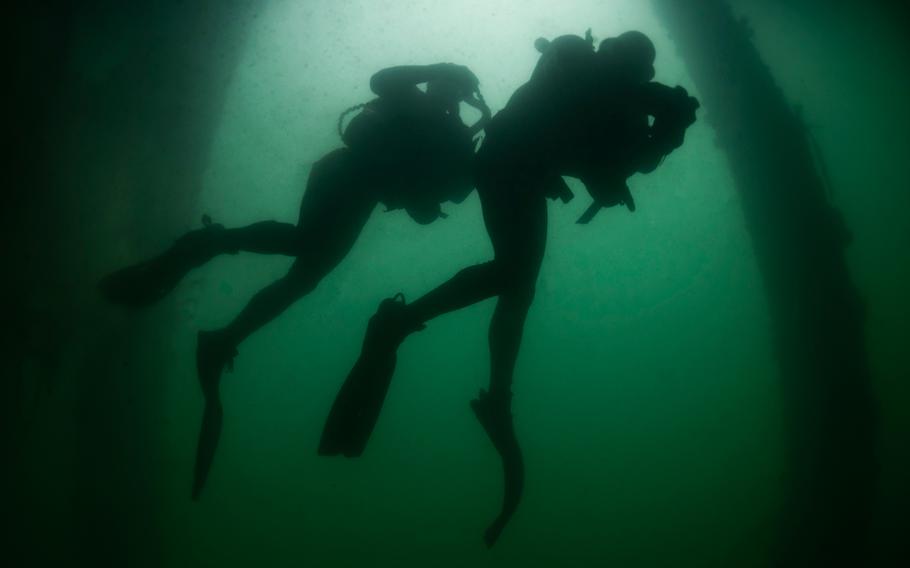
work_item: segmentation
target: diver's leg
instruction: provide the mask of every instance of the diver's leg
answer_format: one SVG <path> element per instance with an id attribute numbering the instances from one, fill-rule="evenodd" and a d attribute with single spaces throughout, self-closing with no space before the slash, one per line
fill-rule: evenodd
<path id="1" fill-rule="evenodd" d="M 223 368 L 232 364 L 238 343 L 280 314 L 296 300 L 310 291 L 344 258 L 358 237 L 376 203 L 359 182 L 353 167 L 344 154 L 332 153 L 314 166 L 302 204 L 296 247 L 298 258 L 285 276 L 258 293 L 238 316 L 226 327 L 216 331 L 200 332 L 197 347 L 197 372 L 206 403 L 198 447 L 193 489 L 194 498 L 198 497 L 211 466 L 221 429 L 222 412 L 218 386 Z"/>
<path id="2" fill-rule="evenodd" d="M 284 223 L 270 220 L 259 222 L 243 227 L 224 230 L 221 236 L 221 241 L 224 252 L 233 252 L 242 251 L 268 255 L 274 254 L 290 256 L 297 256 L 300 239 L 298 235 L 298 226 L 290 223 Z"/>
<path id="3" fill-rule="evenodd" d="M 240 251 L 297 256 L 301 238 L 298 234 L 300 226 L 274 221 L 258 222 L 245 227 L 228 229 L 219 224 L 215 224 L 205 215 L 202 229 L 191 231 L 182 236 L 167 250 L 159 256 L 114 272 L 101 280 L 100 288 L 104 296 L 114 303 L 133 306 L 148 305 L 160 299 L 176 286 L 189 271 L 204 264 L 219 254 L 235 254 Z M 319 201 L 305 196 L 313 193 L 314 180 L 318 180 L 315 185 L 330 185 L 346 176 L 351 177 L 351 165 L 348 153 L 344 148 L 329 154 L 314 165 L 302 205 L 301 216 L 305 209 L 319 211 Z"/>
<path id="4" fill-rule="evenodd" d="M 423 322 L 441 314 L 469 305 L 493 295 L 495 288 L 496 265 L 490 262 L 465 269 L 437 289 L 410 305 L 406 305 L 400 295 L 383 301 L 369 321 L 359 357 L 346 378 L 333 404 L 323 430 L 318 449 L 319 455 L 332 456 L 341 454 L 347 457 L 356 457 L 363 453 L 377 421 L 395 369 L 398 347 L 409 334 L 424 327 Z"/>
<path id="5" fill-rule="evenodd" d="M 485 224 L 496 253 L 494 260 L 463 269 L 449 280 L 410 304 L 386 301 L 370 321 L 361 356 L 382 352 L 383 359 L 392 356 L 407 335 L 423 327 L 425 322 L 439 316 L 500 294 L 508 288 L 510 292 L 498 310 L 501 314 L 494 318 L 496 353 L 497 369 L 506 369 L 509 356 L 501 357 L 511 351 L 517 352 L 516 336 L 520 343 L 520 328 L 523 323 L 521 302 L 529 303 L 541 261 L 546 237 L 546 198 L 525 194 L 516 194 L 511 187 L 492 186 L 479 188 Z M 497 371 L 494 382 L 498 385 L 508 384 L 507 373 Z M 505 331 L 510 328 L 518 327 L 517 334 Z"/>
<path id="6" fill-rule="evenodd" d="M 237 352 L 236 346 L 252 333 L 279 315 L 295 301 L 313 289 L 335 264 L 327 257 L 317 259 L 298 258 L 287 275 L 257 293 L 236 319 L 223 329 L 212 331 L 200 331 L 198 335 L 196 358 L 198 379 L 205 399 L 204 415 L 198 443 L 192 498 L 198 498 L 206 479 L 212 463 L 220 434 L 223 414 L 219 390 L 221 375 L 225 367 L 231 369 Z M 316 260 L 312 264 L 306 260 Z"/>
<path id="7" fill-rule="evenodd" d="M 453 311 L 498 294 L 503 285 L 508 283 L 508 255 L 498 255 L 496 260 L 464 269 L 447 282 L 411 304 L 406 306 L 403 301 L 384 300 L 377 312 L 370 320 L 360 355 L 334 403 L 320 441 L 319 453 L 323 455 L 336 455 L 357 456 L 362 452 L 372 431 L 395 367 L 397 349 L 406 336 L 423 327 L 423 323 L 439 315 Z M 484 192 L 481 196 L 487 228 L 494 243 L 503 241 L 513 229 L 521 232 L 520 218 L 513 224 L 509 194 Z M 545 233 L 546 205 L 544 200 L 542 222 Z M 516 242 L 521 241 L 521 234 L 512 239 Z M 501 243 L 497 249 L 506 250 Z"/>
<path id="8" fill-rule="evenodd" d="M 405 307 L 407 318 L 416 322 L 425 323 L 441 315 L 464 308 L 494 296 L 498 292 L 499 280 L 499 273 L 495 260 L 464 268 L 447 281 Z"/>
<path id="9" fill-rule="evenodd" d="M 494 261 L 467 268 L 445 283 L 408 306 L 386 301 L 370 322 L 361 355 L 333 407 L 320 446 L 320 454 L 360 455 L 371 432 L 395 364 L 395 350 L 408 334 L 436 316 L 456 310 L 495 295 L 498 299 L 489 331 L 491 361 L 490 388 L 470 403 L 471 407 L 502 460 L 504 483 L 503 503 L 499 514 L 483 535 L 487 546 L 493 546 L 519 505 L 524 483 L 523 457 L 515 433 L 511 410 L 511 384 L 527 314 L 534 296 L 536 283 L 545 250 L 547 222 L 546 198 L 538 195 L 516 195 L 505 188 L 494 187 L 480 192 L 486 226 L 494 247 Z M 357 382 L 366 393 L 358 397 Z M 361 415 L 369 415 L 371 420 L 360 420 Z"/>
<path id="10" fill-rule="evenodd" d="M 409 305 L 397 296 L 383 301 L 376 313 L 370 319 L 360 354 L 334 402 L 326 422 L 318 449 L 319 455 L 332 455 L 359 456 L 364 450 L 376 422 L 395 368 L 398 347 L 409 334 L 424 327 L 424 322 L 437 316 L 467 306 L 496 294 L 501 274 L 497 263 L 493 261 L 464 269 L 441 286 Z"/>
<path id="11" fill-rule="evenodd" d="M 507 398 L 511 395 L 511 384 L 523 334 L 524 324 L 535 293 L 536 283 L 544 254 L 546 234 L 546 203 L 542 202 L 536 211 L 529 212 L 527 222 L 519 232 L 526 236 L 518 246 L 509 245 L 498 247 L 497 260 L 503 271 L 497 303 L 492 319 L 488 337 L 491 359 L 490 394 Z"/>
<path id="12" fill-rule="evenodd" d="M 484 538 L 487 546 L 492 546 L 517 508 L 521 497 L 524 481 L 523 459 L 514 428 L 511 410 L 511 386 L 527 314 L 534 296 L 535 287 L 545 248 L 547 223 L 546 199 L 542 196 L 534 196 L 507 209 L 485 211 L 485 217 L 494 247 L 497 263 L 501 270 L 499 295 L 489 331 L 491 370 L 489 391 L 481 391 L 480 396 L 471 403 L 471 407 L 502 459 L 504 480 L 504 495 L 500 513 L 486 531 Z"/>
<path id="13" fill-rule="evenodd" d="M 472 266 L 460 271 L 448 281 L 408 305 L 406 309 L 406 318 L 411 321 L 425 323 L 439 316 L 471 305 L 497 295 L 508 286 L 518 289 L 517 285 L 511 284 L 521 280 L 535 282 L 546 239 L 546 202 L 544 198 L 508 184 L 487 184 L 478 187 L 486 230 L 493 244 L 495 256 L 493 261 Z"/>
<path id="14" fill-rule="evenodd" d="M 500 513 L 486 531 L 484 537 L 487 546 L 492 547 L 519 505 L 524 483 L 524 470 L 522 454 L 515 432 L 511 408 L 511 386 L 515 364 L 518 356 L 524 324 L 533 296 L 533 281 L 527 281 L 517 289 L 504 291 L 499 296 L 489 331 L 489 341 L 491 361 L 490 391 L 481 391 L 477 399 L 471 401 L 471 407 L 502 460 L 504 483 L 503 501 Z"/>
<path id="15" fill-rule="evenodd" d="M 360 182 L 355 168 L 346 151 L 336 151 L 314 164 L 301 205 L 299 221 L 293 232 L 284 227 L 258 227 L 244 236 L 246 245 L 253 247 L 258 243 L 267 246 L 277 245 L 295 253 L 297 259 L 286 275 L 257 293 L 235 319 L 224 328 L 205 334 L 210 338 L 214 338 L 230 352 L 251 334 L 279 315 L 299 298 L 308 293 L 345 257 L 355 242 L 376 203 L 375 199 Z"/>

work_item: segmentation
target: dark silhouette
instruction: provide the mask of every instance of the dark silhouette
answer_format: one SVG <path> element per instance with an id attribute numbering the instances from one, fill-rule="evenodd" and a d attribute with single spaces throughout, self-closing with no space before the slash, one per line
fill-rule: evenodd
<path id="1" fill-rule="evenodd" d="M 686 128 L 694 122 L 698 103 L 679 86 L 674 89 L 652 82 L 655 51 L 650 39 L 636 31 L 603 41 L 595 53 L 592 37 L 564 36 L 550 42 L 540 39 L 535 45 L 542 54 L 530 80 L 516 91 L 505 108 L 491 120 L 478 156 L 477 185 L 486 226 L 494 248 L 494 260 L 461 270 L 449 281 L 407 306 L 400 298 L 385 301 L 370 321 L 361 354 L 332 408 L 320 445 L 320 454 L 359 455 L 367 443 L 395 366 L 395 352 L 405 337 L 433 318 L 494 296 L 498 299 L 488 334 L 491 358 L 490 385 L 470 405 L 503 461 L 504 495 L 501 512 L 485 532 L 485 544 L 492 546 L 519 505 L 524 479 L 522 455 L 514 430 L 511 408 L 511 384 L 525 319 L 533 298 L 546 240 L 548 198 L 572 199 L 562 175 L 580 178 L 595 201 L 579 222 L 588 223 L 600 208 L 623 204 L 634 211 L 634 203 L 625 180 L 635 172 L 652 172 L 664 157 L 682 144 Z"/>
<path id="2" fill-rule="evenodd" d="M 371 88 L 379 98 L 345 112 L 362 109 L 342 134 L 346 147 L 332 151 L 312 166 L 296 225 L 268 220 L 238 229 L 227 229 L 203 217 L 204 228 L 184 235 L 165 253 L 148 261 L 118 271 L 102 279 L 101 290 L 113 302 L 131 306 L 149 305 L 163 297 L 191 270 L 222 254 L 244 251 L 297 257 L 287 274 L 255 295 L 243 311 L 226 328 L 198 333 L 197 372 L 206 403 L 199 440 L 192 495 L 198 498 L 212 463 L 222 425 L 222 406 L 218 389 L 223 369 L 231 369 L 238 344 L 309 292 L 346 256 L 376 205 L 381 202 L 390 209 L 405 209 L 418 223 L 426 224 L 444 216 L 439 205 L 448 200 L 460 202 L 474 189 L 474 138 L 491 116 L 479 92 L 477 78 L 465 67 L 452 64 L 387 68 L 371 78 Z M 481 110 L 481 119 L 469 129 L 458 116 L 461 101 Z M 426 92 L 417 86 L 426 82 Z"/>

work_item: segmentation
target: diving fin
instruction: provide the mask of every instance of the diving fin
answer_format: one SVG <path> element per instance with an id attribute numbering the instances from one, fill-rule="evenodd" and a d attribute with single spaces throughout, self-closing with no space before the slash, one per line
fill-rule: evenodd
<path id="1" fill-rule="evenodd" d="M 522 453 L 515 434 L 513 420 L 509 407 L 509 400 L 496 400 L 487 392 L 481 389 L 479 397 L 471 402 L 471 407 L 501 458 L 503 469 L 503 503 L 499 514 L 484 532 L 484 541 L 488 549 L 492 548 L 498 540 L 505 527 L 517 509 L 520 502 L 524 484 L 524 467 Z"/>
<path id="2" fill-rule="evenodd" d="M 223 369 L 233 370 L 233 359 L 237 354 L 236 348 L 221 342 L 214 332 L 200 332 L 198 336 L 197 351 L 197 368 L 198 378 L 205 401 L 204 413 L 198 439 L 192 491 L 192 500 L 198 500 L 211 468 L 222 430 L 223 412 L 219 389 L 221 376 Z"/>
<path id="3" fill-rule="evenodd" d="M 214 223 L 208 215 L 202 217 L 203 228 L 192 231 L 179 238 L 167 251 L 154 258 L 116 271 L 102 278 L 98 285 L 102 295 L 110 302 L 129 307 L 145 307 L 160 300 L 176 287 L 189 271 L 203 264 L 221 252 L 236 254 L 237 250 L 228 249 L 223 241 L 224 229 L 222 225 Z"/>
<path id="4" fill-rule="evenodd" d="M 214 401 L 206 400 L 202 423 L 198 439 L 192 491 L 192 500 L 198 500 L 212 465 L 222 429 L 223 417 L 223 410 L 220 401 Z"/>
<path id="5" fill-rule="evenodd" d="M 180 266 L 170 254 L 166 253 L 159 257 L 123 268 L 105 276 L 98 284 L 101 294 L 111 303 L 135 308 L 148 306 L 160 300 L 170 292 L 179 282 L 183 277 L 188 269 Z"/>
<path id="6" fill-rule="evenodd" d="M 347 457 L 357 457 L 362 454 L 375 427 L 393 376 L 397 359 L 397 349 L 406 336 L 425 327 L 408 321 L 404 311 L 405 305 L 403 296 L 399 293 L 395 297 L 384 300 L 375 314 L 370 319 L 360 356 L 337 395 L 325 424 L 317 453 L 324 456 L 343 455 Z"/>
<path id="7" fill-rule="evenodd" d="M 360 357 L 337 395 L 326 422 L 319 445 L 318 453 L 323 456 L 342 455 L 346 457 L 357 457 L 362 455 L 371 434 L 374 429 L 391 382 L 397 357 L 394 351 L 390 353 L 365 353 Z"/>

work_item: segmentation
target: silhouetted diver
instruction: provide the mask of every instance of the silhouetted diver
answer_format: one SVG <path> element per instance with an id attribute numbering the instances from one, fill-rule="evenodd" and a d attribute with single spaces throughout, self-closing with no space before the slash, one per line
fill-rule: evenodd
<path id="1" fill-rule="evenodd" d="M 503 461 L 504 497 L 500 513 L 484 534 L 486 545 L 492 546 L 519 505 L 524 479 L 522 455 L 515 434 L 511 410 L 511 383 L 526 316 L 532 301 L 546 242 L 548 198 L 570 199 L 572 195 L 561 176 L 578 177 L 596 202 L 578 221 L 586 224 L 600 208 L 623 204 L 633 211 L 635 206 L 625 180 L 635 172 L 652 172 L 664 157 L 682 144 L 685 131 L 694 121 L 698 103 L 680 87 L 671 88 L 652 82 L 655 51 L 651 41 L 641 32 L 630 32 L 603 41 L 595 53 L 591 37 L 566 36 L 534 44 L 543 53 L 529 81 L 515 92 L 505 108 L 490 121 L 478 156 L 477 183 L 485 224 L 494 248 L 494 260 L 464 269 L 447 282 L 408 306 L 400 298 L 384 301 L 370 321 L 360 355 L 334 404 L 321 439 L 320 453 L 360 455 L 374 426 L 395 365 L 395 352 L 405 337 L 433 318 L 494 296 L 498 298 L 489 333 L 491 360 L 490 385 L 470 405 Z"/>
<path id="2" fill-rule="evenodd" d="M 161 256 L 113 273 L 102 280 L 101 290 L 110 301 L 131 306 L 152 304 L 170 291 L 187 272 L 224 253 L 234 254 L 241 250 L 265 254 L 282 254 L 297 257 L 288 274 L 259 292 L 229 325 L 220 330 L 199 332 L 197 348 L 197 373 L 206 403 L 199 439 L 192 494 L 197 499 L 210 469 L 221 430 L 223 415 L 219 386 L 222 369 L 232 367 L 238 344 L 310 291 L 347 255 L 377 203 L 383 203 L 390 209 L 404 208 L 418 223 L 427 224 L 443 216 L 439 205 L 448 200 L 460 202 L 474 189 L 474 138 L 491 116 L 480 94 L 478 80 L 467 67 L 446 63 L 424 66 L 404 66 L 385 69 L 372 76 L 370 86 L 378 98 L 366 104 L 342 134 L 347 147 L 334 150 L 314 164 L 307 183 L 297 225 L 267 221 L 236 229 L 227 229 L 204 217 L 205 228 L 186 234 Z M 470 129 L 460 120 L 459 109 L 461 101 L 481 110 L 481 118 Z M 421 328 L 419 324 L 409 328 L 409 332 Z M 417 86 L 426 82 L 425 93 Z"/>

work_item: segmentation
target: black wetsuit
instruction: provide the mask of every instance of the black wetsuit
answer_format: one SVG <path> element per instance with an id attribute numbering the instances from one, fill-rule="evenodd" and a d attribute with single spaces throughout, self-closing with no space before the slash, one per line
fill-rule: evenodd
<path id="1" fill-rule="evenodd" d="M 672 99 L 687 97 L 684 91 L 668 96 L 674 90 L 656 83 L 628 83 L 597 67 L 591 46 L 580 38 L 567 37 L 555 41 L 565 41 L 574 54 L 569 65 L 539 65 L 530 81 L 517 90 L 506 105 L 487 126 L 485 139 L 477 157 L 477 189 L 482 205 L 484 222 L 494 249 L 494 260 L 462 269 L 453 278 L 401 310 L 386 330 L 373 332 L 403 338 L 402 329 L 415 329 L 431 319 L 491 297 L 498 297 L 488 335 L 491 358 L 489 392 L 483 391 L 471 406 L 503 460 L 504 492 L 502 511 L 485 533 L 486 544 L 491 547 L 519 504 L 524 478 L 523 462 L 511 418 L 511 386 L 526 317 L 535 293 L 536 282 L 545 251 L 547 231 L 547 199 L 560 197 L 567 189 L 560 176 L 580 177 L 605 204 L 619 202 L 611 197 L 634 171 L 651 171 L 665 154 L 682 142 L 682 133 L 673 138 Z M 655 137 L 648 124 L 649 114 L 662 123 L 670 135 Z M 354 367 L 369 367 L 369 353 Z M 681 120 L 682 131 L 689 125 Z"/>
<path id="2" fill-rule="evenodd" d="M 486 137 L 477 157 L 477 189 L 482 205 L 485 224 L 494 248 L 494 260 L 462 270 L 452 280 L 409 305 L 410 318 L 422 322 L 493 296 L 499 297 L 490 332 L 492 360 L 490 393 L 507 399 L 525 315 L 533 297 L 535 284 L 544 252 L 547 228 L 547 199 L 560 197 L 561 176 L 577 177 L 593 184 L 624 180 L 634 172 L 652 169 L 661 156 L 657 156 L 658 148 L 649 137 L 648 116 L 653 114 L 654 98 L 659 98 L 670 88 L 654 83 L 635 85 L 610 84 L 603 76 L 590 77 L 590 72 L 572 82 L 555 84 L 537 77 L 519 88 L 502 111 L 496 114 L 486 129 Z"/>
<path id="3" fill-rule="evenodd" d="M 222 370 L 231 364 L 238 344 L 312 290 L 350 251 L 376 204 L 383 203 L 392 209 L 405 208 L 419 223 L 429 223 L 439 217 L 439 203 L 448 200 L 460 201 L 472 190 L 474 146 L 468 128 L 460 122 L 455 101 L 447 110 L 418 88 L 416 84 L 449 76 L 452 65 L 387 68 L 372 77 L 371 86 L 379 97 L 371 109 L 384 127 L 361 132 L 367 141 L 331 151 L 313 165 L 302 200 L 297 225 L 266 220 L 243 228 L 227 229 L 209 222 L 206 228 L 186 234 L 161 256 L 110 274 L 101 283 L 103 293 L 114 302 L 137 306 L 152 303 L 170 291 L 186 273 L 220 254 L 248 251 L 263 254 L 280 254 L 296 257 L 286 274 L 256 294 L 236 318 L 221 330 L 200 332 L 197 350 L 197 373 L 207 403 L 200 437 L 193 494 L 198 497 L 210 466 L 221 429 L 221 405 L 218 387 Z"/>

